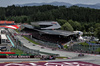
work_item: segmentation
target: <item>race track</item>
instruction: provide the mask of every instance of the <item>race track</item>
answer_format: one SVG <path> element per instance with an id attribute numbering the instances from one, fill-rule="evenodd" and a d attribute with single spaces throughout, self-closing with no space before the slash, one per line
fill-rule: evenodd
<path id="1" fill-rule="evenodd" d="M 35 45 L 35 46 L 33 46 L 33 43 L 29 43 L 29 41 L 24 38 L 22 36 L 16 36 L 24 44 L 24 46 L 28 47 L 29 48 L 31 49 L 39 50 L 43 52 L 54 53 L 54 54 L 59 54 L 60 56 L 69 57 L 70 59 L 56 59 L 56 60 L 52 60 L 52 61 L 83 61 L 83 62 L 90 62 L 90 63 L 99 64 L 100 65 L 100 55 L 93 55 L 93 54 L 85 54 L 85 56 L 84 57 L 78 57 L 78 55 L 79 53 L 76 52 L 68 52 L 68 51 L 55 50 L 55 51 L 52 51 L 52 49 L 49 48 L 47 48 L 46 47 L 44 49 L 41 49 L 41 46 L 40 45 Z M 8 62 L 9 61 L 9 62 L 21 62 L 21 61 L 30 61 L 30 62 L 35 62 L 35 61 L 44 61 L 39 59 L 4 59 L 2 60 L 0 59 L 0 62 L 3 61 L 3 62 Z M 13 33 L 14 32 L 12 29 L 9 31 Z M 51 60 L 46 60 L 46 61 L 51 61 Z M 45 61 L 45 60 L 44 60 Z"/>

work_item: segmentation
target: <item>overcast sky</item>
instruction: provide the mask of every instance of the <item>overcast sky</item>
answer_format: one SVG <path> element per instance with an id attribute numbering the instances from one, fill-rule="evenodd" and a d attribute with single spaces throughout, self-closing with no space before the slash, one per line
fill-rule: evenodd
<path id="1" fill-rule="evenodd" d="M 100 3 L 100 0 L 0 0 L 0 8 L 1 6 L 5 7 L 9 5 L 18 4 L 32 3 L 42 3 L 43 2 L 48 3 L 56 1 L 60 2 L 64 2 L 72 4 L 93 4 Z"/>

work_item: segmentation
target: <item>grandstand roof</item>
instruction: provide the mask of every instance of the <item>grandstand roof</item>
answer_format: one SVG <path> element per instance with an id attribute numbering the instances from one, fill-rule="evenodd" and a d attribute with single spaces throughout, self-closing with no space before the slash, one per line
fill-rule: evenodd
<path id="1" fill-rule="evenodd" d="M 76 34 L 76 33 L 69 31 L 57 30 L 37 30 L 43 33 L 56 35 L 68 36 L 71 35 Z"/>
<path id="2" fill-rule="evenodd" d="M 32 22 L 30 23 L 34 26 L 40 26 L 40 30 L 41 29 L 57 29 L 61 28 L 61 27 L 58 22 L 54 21 L 41 21 L 37 22 Z M 42 26 L 47 26 L 45 27 L 41 27 Z"/>
<path id="3" fill-rule="evenodd" d="M 24 24 L 21 25 L 21 26 L 32 29 L 34 28 L 32 25 Z"/>
<path id="4" fill-rule="evenodd" d="M 44 30 L 34 29 L 35 28 L 31 25 L 29 25 L 25 24 L 27 25 L 23 24 L 21 26 L 31 29 L 36 30 L 43 33 L 47 34 L 58 35 L 67 36 L 77 34 L 77 33 L 70 31 L 58 30 L 46 30 L 48 29 Z"/>

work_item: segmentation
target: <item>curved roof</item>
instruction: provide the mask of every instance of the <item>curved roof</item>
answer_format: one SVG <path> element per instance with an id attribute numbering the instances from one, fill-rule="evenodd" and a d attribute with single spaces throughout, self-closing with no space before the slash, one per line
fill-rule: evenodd
<path id="1" fill-rule="evenodd" d="M 40 29 L 57 29 L 61 28 L 61 27 L 58 22 L 54 21 L 40 21 L 38 22 L 32 22 L 30 23 L 34 26 L 41 26 L 40 27 Z M 42 26 L 49 26 L 47 27 L 43 27 L 45 28 L 41 27 Z"/>
<path id="2" fill-rule="evenodd" d="M 55 35 L 59 35 L 66 36 L 77 34 L 71 31 L 58 30 L 37 30 L 43 33 Z"/>
<path id="3" fill-rule="evenodd" d="M 21 26 L 32 29 L 34 28 L 32 25 L 24 24 L 21 25 Z"/>

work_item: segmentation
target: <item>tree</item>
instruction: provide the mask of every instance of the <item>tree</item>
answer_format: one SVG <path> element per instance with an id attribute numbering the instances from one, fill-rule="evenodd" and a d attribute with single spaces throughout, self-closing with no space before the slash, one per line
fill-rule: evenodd
<path id="1" fill-rule="evenodd" d="M 61 27 L 62 30 L 73 31 L 73 27 L 67 22 Z"/>
<path id="2" fill-rule="evenodd" d="M 6 20 L 6 17 L 4 16 L 0 16 L 0 20 Z"/>
<path id="3" fill-rule="evenodd" d="M 94 32 L 94 29 L 95 28 L 91 27 L 88 29 L 90 32 Z"/>
<path id="4" fill-rule="evenodd" d="M 63 19 L 57 19 L 57 21 L 61 26 L 65 24 L 67 21 Z"/>
<path id="5" fill-rule="evenodd" d="M 100 40 L 100 27 L 99 27 L 97 28 L 96 28 L 95 32 L 95 36 L 97 36 Z"/>
<path id="6" fill-rule="evenodd" d="M 93 26 L 96 28 L 100 27 L 100 23 L 97 23 Z"/>
<path id="7" fill-rule="evenodd" d="M 68 21 L 75 31 L 76 30 L 81 30 L 81 24 L 79 22 L 71 20 L 68 20 Z"/>

